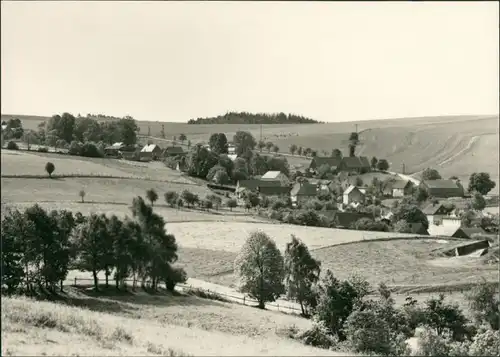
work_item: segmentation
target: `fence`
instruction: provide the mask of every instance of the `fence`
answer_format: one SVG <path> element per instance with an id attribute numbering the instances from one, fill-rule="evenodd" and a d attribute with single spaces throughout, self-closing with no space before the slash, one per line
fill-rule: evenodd
<path id="1" fill-rule="evenodd" d="M 206 289 L 186 284 L 178 284 L 175 286 L 185 290 L 197 290 L 202 291 L 208 294 L 218 295 L 232 301 L 233 302 L 247 306 L 257 305 L 258 301 L 254 299 L 244 296 L 246 295 L 237 296 L 229 294 L 214 290 Z M 301 309 L 290 305 L 285 304 L 273 303 L 267 303 L 265 308 L 273 308 L 279 311 L 287 311 L 295 313 L 301 313 Z M 74 282 L 73 286 L 78 286 L 78 281 L 94 282 L 94 280 L 90 278 L 82 278 L 74 277 Z M 133 280 L 129 279 L 125 279 L 124 281 L 127 285 L 127 283 L 133 283 Z M 103 281 L 105 279 L 98 279 L 98 283 Z M 110 283 L 114 283 L 113 282 L 110 278 Z M 146 284 L 150 282 L 147 280 Z"/>

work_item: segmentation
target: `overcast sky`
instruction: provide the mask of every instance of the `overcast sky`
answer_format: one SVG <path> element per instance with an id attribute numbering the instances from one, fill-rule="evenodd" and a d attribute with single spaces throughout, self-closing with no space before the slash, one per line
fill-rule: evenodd
<path id="1" fill-rule="evenodd" d="M 28 114 L 47 115 L 67 111 L 75 114 L 100 113 L 119 116 L 130 115 L 140 120 L 186 121 L 190 118 L 212 116 L 231 111 L 272 112 L 292 112 L 323 121 L 344 121 L 434 115 L 498 113 L 499 77 L 498 2 L 442 3 L 398 2 L 394 3 L 284 2 L 106 2 L 102 1 L 60 2 L 9 2 L 1 1 L 1 111 L 5 114 Z"/>

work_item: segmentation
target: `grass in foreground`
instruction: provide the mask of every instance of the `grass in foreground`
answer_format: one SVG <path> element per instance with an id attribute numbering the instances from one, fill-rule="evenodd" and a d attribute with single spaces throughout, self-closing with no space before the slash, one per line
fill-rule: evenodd
<path id="1" fill-rule="evenodd" d="M 152 295 L 141 293 L 118 296 L 94 297 L 89 291 L 72 289 L 65 300 L 82 308 L 63 304 L 17 297 L 2 299 L 2 355 L 152 355 L 175 356 L 198 355 L 341 355 L 331 351 L 307 347 L 297 342 L 281 337 L 280 333 L 292 325 L 302 328 L 309 328 L 311 321 L 294 316 L 270 311 L 258 311 L 252 308 L 199 298 L 194 296 Z"/>

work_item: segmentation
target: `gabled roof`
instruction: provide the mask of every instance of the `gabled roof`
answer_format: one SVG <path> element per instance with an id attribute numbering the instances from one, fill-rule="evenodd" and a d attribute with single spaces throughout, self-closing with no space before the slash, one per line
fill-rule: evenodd
<path id="1" fill-rule="evenodd" d="M 296 183 L 293 187 L 291 191 L 291 195 L 294 196 L 298 195 L 299 196 L 316 196 L 317 194 L 317 186 L 313 184 L 308 183 L 304 182 L 306 183 Z"/>
<path id="2" fill-rule="evenodd" d="M 345 157 L 341 160 L 347 168 L 370 168 L 370 164 L 367 158 L 365 157 L 358 157 L 352 156 L 354 157 Z"/>
<path id="3" fill-rule="evenodd" d="M 125 145 L 121 142 L 117 142 L 111 145 L 111 147 L 115 148 L 119 148 Z"/>
<path id="4" fill-rule="evenodd" d="M 433 215 L 437 213 L 441 208 L 444 208 L 442 204 L 433 204 L 431 203 L 422 210 L 423 213 L 427 215 Z"/>
<path id="5" fill-rule="evenodd" d="M 311 164 L 314 162 L 314 163 L 318 168 L 323 165 L 327 165 L 333 167 L 337 167 L 343 159 L 336 157 L 321 157 L 317 156 L 312 159 Z"/>
<path id="6" fill-rule="evenodd" d="M 145 153 L 149 153 L 154 151 L 156 148 L 160 149 L 158 145 L 154 144 L 150 144 L 145 146 L 144 146 L 141 151 L 141 152 Z"/>
<path id="7" fill-rule="evenodd" d="M 430 180 L 422 181 L 422 184 L 425 184 L 428 188 L 441 189 L 456 189 L 460 187 L 457 184 L 454 180 L 447 180 L 442 179 L 438 180 Z"/>
<path id="8" fill-rule="evenodd" d="M 333 182 L 332 180 L 320 179 L 309 179 L 307 180 L 310 184 L 317 185 L 329 185 Z"/>
<path id="9" fill-rule="evenodd" d="M 268 171 L 260 178 L 263 179 L 277 179 L 278 177 L 281 173 L 280 171 Z"/>
<path id="10" fill-rule="evenodd" d="M 354 191 L 354 190 L 358 190 L 360 193 L 364 193 L 360 191 L 359 188 L 353 185 L 350 185 L 344 192 L 344 193 L 342 194 L 347 195 Z"/>
<path id="11" fill-rule="evenodd" d="M 472 235 L 477 234 L 486 234 L 486 233 L 482 228 L 478 227 L 473 227 L 469 228 L 461 227 L 462 228 L 458 228 L 465 233 L 468 237 L 472 238 Z"/>
<path id="12" fill-rule="evenodd" d="M 241 189 L 257 190 L 258 187 L 278 187 L 280 186 L 280 182 L 276 181 L 262 181 L 254 179 L 250 179 L 248 180 L 239 180 L 238 183 L 238 187 Z"/>
<path id="13" fill-rule="evenodd" d="M 390 184 L 392 187 L 392 189 L 402 189 L 406 188 L 409 183 L 411 183 L 411 181 L 402 180 L 398 180 L 396 181 L 395 181 Z"/>
<path id="14" fill-rule="evenodd" d="M 367 157 L 363 156 L 361 156 L 359 157 L 362 167 L 371 167 L 370 163 Z"/>
<path id="15" fill-rule="evenodd" d="M 428 235 L 429 235 L 429 233 L 422 223 L 408 223 L 411 231 L 411 233 L 415 234 Z"/>
<path id="16" fill-rule="evenodd" d="M 287 195 L 290 191 L 290 187 L 288 186 L 259 186 L 257 191 L 261 194 L 266 195 Z"/>

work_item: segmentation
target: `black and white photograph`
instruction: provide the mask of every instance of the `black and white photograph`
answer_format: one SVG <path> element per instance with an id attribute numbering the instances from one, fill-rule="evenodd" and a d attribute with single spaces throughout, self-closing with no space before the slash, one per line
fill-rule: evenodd
<path id="1" fill-rule="evenodd" d="M 499 97 L 499 1 L 27 1 L 1 0 L 1 18 L 1 356 L 491 356 L 500 356 L 499 202 Z"/>

